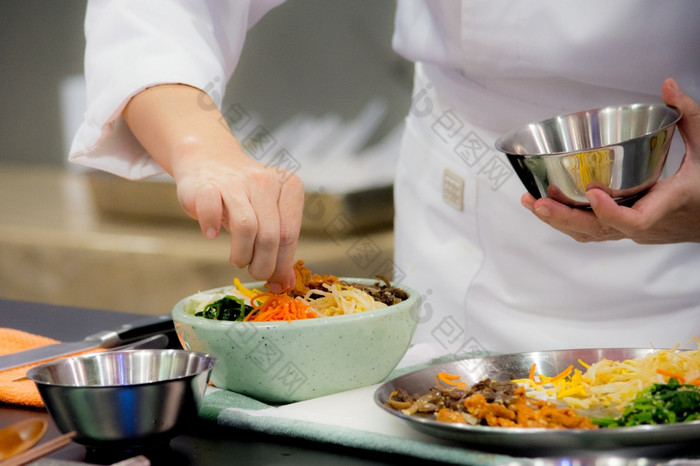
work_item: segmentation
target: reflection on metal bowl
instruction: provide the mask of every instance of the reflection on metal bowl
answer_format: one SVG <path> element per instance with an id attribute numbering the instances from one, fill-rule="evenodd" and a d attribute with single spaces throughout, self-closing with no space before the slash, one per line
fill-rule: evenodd
<path id="1" fill-rule="evenodd" d="M 506 155 L 529 193 L 536 198 L 548 197 L 571 206 L 584 207 L 589 205 L 585 195 L 586 191 L 596 188 L 603 190 L 619 203 L 626 203 L 642 195 L 658 180 L 664 167 L 676 125 L 681 116 L 676 109 L 660 104 L 631 104 L 590 110 L 559 116 L 521 127 L 496 140 L 495 147 Z"/>
<path id="2" fill-rule="evenodd" d="M 47 408 L 59 429 L 64 433 L 76 431 L 75 441 L 91 447 L 107 447 L 120 448 L 137 447 L 168 440 L 187 422 L 196 418 L 215 358 L 206 354 L 175 350 L 133 350 L 109 352 L 66 358 L 36 366 L 27 372 L 27 377 L 34 381 Z"/>

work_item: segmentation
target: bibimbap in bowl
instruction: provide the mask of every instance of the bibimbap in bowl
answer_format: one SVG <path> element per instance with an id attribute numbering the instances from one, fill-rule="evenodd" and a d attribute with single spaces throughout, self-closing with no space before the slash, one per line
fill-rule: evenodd
<path id="1" fill-rule="evenodd" d="M 268 403 L 285 403 L 303 400 L 379 383 L 387 377 L 403 357 L 408 348 L 417 326 L 420 298 L 412 288 L 397 285 L 383 279 L 340 278 L 330 275 L 311 274 L 300 260 L 295 267 L 298 281 L 294 291 L 283 294 L 269 294 L 262 282 L 242 284 L 236 280 L 233 285 L 201 292 L 185 298 L 176 304 L 173 310 L 175 329 L 184 348 L 191 351 L 206 352 L 218 358 L 210 379 L 214 386 L 249 396 Z"/>

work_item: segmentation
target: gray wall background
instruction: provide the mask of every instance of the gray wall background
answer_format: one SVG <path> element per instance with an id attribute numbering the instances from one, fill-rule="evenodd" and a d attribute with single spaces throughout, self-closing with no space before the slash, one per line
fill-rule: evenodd
<path id="1" fill-rule="evenodd" d="M 408 110 L 413 67 L 390 49 L 395 2 L 387 0 L 290 0 L 273 11 L 250 31 L 239 68 L 229 84 L 224 106 L 236 103 L 259 115 L 270 131 L 299 111 L 319 116 L 332 112 L 348 119 L 354 117 L 373 97 L 381 97 L 389 103 L 389 113 L 377 137 L 400 121 Z M 35 164 L 66 165 L 59 90 L 63 79 L 82 74 L 84 45 L 83 28 L 85 1 L 30 0 L 14 1 L 0 1 L 0 102 L 3 108 L 0 123 L 0 162 Z"/>
<path id="2" fill-rule="evenodd" d="M 2 116 L 0 120 L 0 160 L 33 164 L 39 163 L 62 164 L 64 160 L 58 88 L 60 80 L 67 76 L 82 73 L 84 42 L 83 31 L 84 1 L 25 0 L 27 1 L 0 1 L 0 101 Z"/>

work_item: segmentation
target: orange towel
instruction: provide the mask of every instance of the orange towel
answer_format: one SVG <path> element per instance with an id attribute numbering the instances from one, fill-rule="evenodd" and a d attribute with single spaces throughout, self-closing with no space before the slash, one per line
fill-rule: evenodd
<path id="1" fill-rule="evenodd" d="M 0 402 L 5 403 L 35 407 L 45 407 L 33 381 L 27 380 L 13 382 L 14 379 L 25 377 L 27 370 L 39 364 L 31 364 L 6 370 L 0 372 Z M 60 341 L 14 329 L 0 328 L 0 355 L 3 355 L 56 343 Z"/>

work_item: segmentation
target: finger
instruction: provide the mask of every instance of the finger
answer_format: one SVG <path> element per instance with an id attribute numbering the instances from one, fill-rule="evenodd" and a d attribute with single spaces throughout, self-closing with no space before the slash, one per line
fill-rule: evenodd
<path id="1" fill-rule="evenodd" d="M 214 185 L 209 184 L 197 190 L 195 197 L 195 205 L 196 217 L 199 223 L 202 232 L 207 238 L 212 239 L 217 238 L 220 232 L 223 209 L 221 195 L 219 191 Z"/>
<path id="2" fill-rule="evenodd" d="M 251 262 L 253 255 L 255 240 L 258 228 L 258 223 L 255 211 L 253 210 L 247 197 L 229 197 L 224 194 L 224 207 L 231 239 L 230 255 L 229 258 L 230 263 L 239 268 L 247 267 Z"/>
<path id="3" fill-rule="evenodd" d="M 559 231 L 572 237 L 578 241 L 588 241 L 587 235 L 583 235 L 578 232 L 570 230 L 567 226 L 569 221 L 562 220 L 566 215 L 565 211 L 557 212 L 558 208 L 556 202 L 543 198 L 536 200 L 532 197 L 526 194 L 521 199 L 521 203 L 533 213 L 537 218 L 551 227 Z M 554 217 L 552 217 L 552 210 L 554 210 Z"/>
<path id="4" fill-rule="evenodd" d="M 593 212 L 586 209 L 570 207 L 547 198 L 543 198 L 536 201 L 534 205 L 534 212 L 537 217 L 554 228 L 572 237 L 578 241 L 598 241 L 619 239 L 623 237 L 622 233 L 605 224 L 601 223 Z"/>
<path id="5" fill-rule="evenodd" d="M 608 194 L 598 189 L 593 189 L 586 192 L 586 196 L 596 217 L 603 223 L 628 235 L 638 229 L 641 214 L 638 211 L 628 207 L 618 205 Z"/>
<path id="6" fill-rule="evenodd" d="M 670 78 L 663 83 L 662 90 L 662 96 L 665 103 L 670 106 L 677 108 L 681 112 L 682 117 L 678 124 L 679 129 L 682 137 L 687 146 L 696 147 L 700 147 L 700 131 L 696 130 L 700 127 L 700 105 L 684 93 L 680 88 L 674 79 Z M 690 128 L 696 128 L 695 132 Z"/>
<path id="7" fill-rule="evenodd" d="M 278 181 L 267 173 L 263 171 L 252 175 L 250 200 L 258 221 L 258 228 L 253 247 L 253 255 L 248 270 L 252 277 L 261 280 L 268 280 L 273 273 L 275 267 L 280 239 L 280 215 L 278 204 L 280 193 L 280 187 Z"/>
<path id="8" fill-rule="evenodd" d="M 275 268 L 268 282 L 272 286 L 271 291 L 278 286 L 279 292 L 291 290 L 295 284 L 294 263 L 296 250 L 301 227 L 304 204 L 304 189 L 303 184 L 299 178 L 290 174 L 283 182 L 279 203 L 280 221 L 280 239 Z"/>
<path id="9" fill-rule="evenodd" d="M 521 198 L 521 203 L 525 208 L 534 213 L 534 205 L 536 200 L 531 194 L 527 193 L 525 193 Z"/>
<path id="10" fill-rule="evenodd" d="M 649 192 L 631 207 L 620 206 L 606 193 L 601 190 L 595 189 L 588 191 L 586 195 L 595 214 L 601 222 L 622 233 L 626 236 L 635 240 L 643 239 L 643 235 L 661 220 L 663 216 L 676 208 L 677 197 L 673 195 L 673 180 L 663 180 L 655 185 Z"/>

